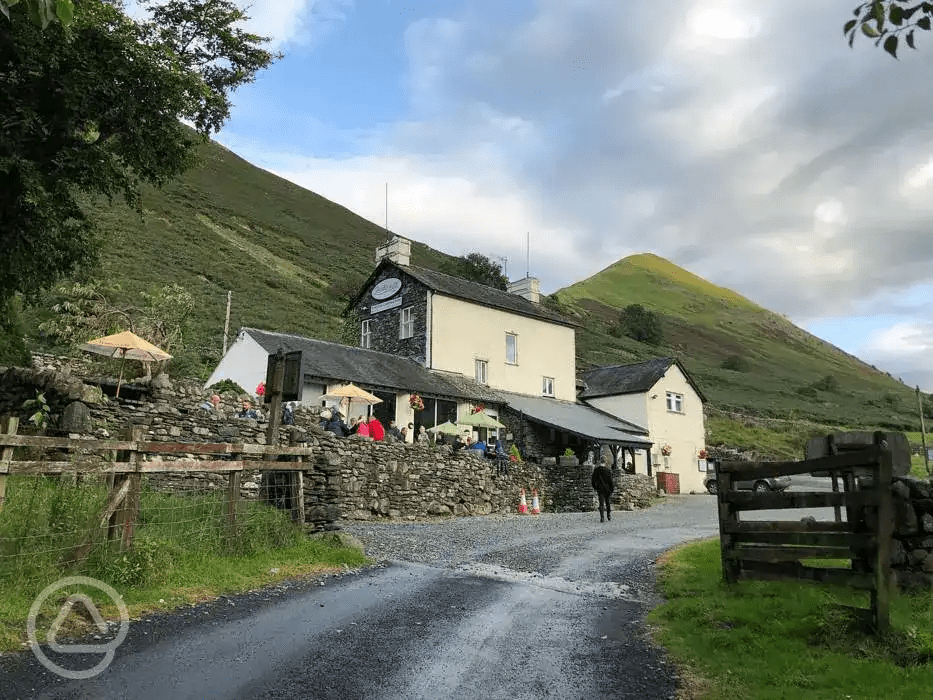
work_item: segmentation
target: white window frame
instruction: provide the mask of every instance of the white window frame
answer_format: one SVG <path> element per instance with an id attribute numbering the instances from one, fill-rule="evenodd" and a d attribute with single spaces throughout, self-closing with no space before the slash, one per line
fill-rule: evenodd
<path id="1" fill-rule="evenodd" d="M 361 321 L 361 336 L 360 347 L 365 348 L 371 348 L 372 333 L 371 324 L 371 319 Z"/>
<path id="2" fill-rule="evenodd" d="M 666 403 L 668 412 L 684 413 L 683 407 L 684 399 L 683 395 L 673 392 L 666 392 Z"/>
<path id="3" fill-rule="evenodd" d="M 399 338 L 402 339 L 412 338 L 414 335 L 414 322 L 413 307 L 406 307 L 400 311 L 400 315 Z"/>
<path id="4" fill-rule="evenodd" d="M 505 355 L 506 359 L 505 360 L 506 364 L 514 365 L 518 365 L 518 334 L 510 332 L 506 332 Z M 509 358 L 509 338 L 514 339 L 512 345 L 513 346 L 512 359 Z"/>
<path id="5" fill-rule="evenodd" d="M 543 377 L 542 392 L 542 396 L 553 397 L 554 395 L 554 378 L 545 376 Z"/>
<path id="6" fill-rule="evenodd" d="M 488 384 L 488 361 L 484 359 L 475 359 L 475 380 L 479 383 L 484 384 Z"/>

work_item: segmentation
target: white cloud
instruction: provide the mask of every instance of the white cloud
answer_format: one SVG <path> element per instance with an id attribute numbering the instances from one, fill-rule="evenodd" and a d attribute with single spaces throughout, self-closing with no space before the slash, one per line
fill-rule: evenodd
<path id="1" fill-rule="evenodd" d="M 903 379 L 907 384 L 920 386 L 922 391 L 933 393 L 933 322 L 901 322 L 871 334 L 858 352 L 865 360 L 886 368 L 895 376 Z"/>

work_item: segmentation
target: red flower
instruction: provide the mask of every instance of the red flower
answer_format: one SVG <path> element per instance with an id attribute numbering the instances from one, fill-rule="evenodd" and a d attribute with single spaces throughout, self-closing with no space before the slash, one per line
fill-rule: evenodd
<path id="1" fill-rule="evenodd" d="M 266 387 L 264 381 L 261 381 L 257 386 L 254 393 L 258 396 L 264 396 Z"/>

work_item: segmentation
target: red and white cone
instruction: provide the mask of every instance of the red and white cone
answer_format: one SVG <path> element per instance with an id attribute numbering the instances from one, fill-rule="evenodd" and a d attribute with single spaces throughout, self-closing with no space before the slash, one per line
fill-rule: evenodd
<path id="1" fill-rule="evenodd" d="M 540 513 L 539 499 L 537 489 L 533 489 L 532 495 L 531 514 L 536 515 Z"/>
<path id="2" fill-rule="evenodd" d="M 526 514 L 528 511 L 528 506 L 527 506 L 525 490 L 522 488 L 520 492 L 520 500 L 518 508 L 518 512 L 521 514 Z"/>

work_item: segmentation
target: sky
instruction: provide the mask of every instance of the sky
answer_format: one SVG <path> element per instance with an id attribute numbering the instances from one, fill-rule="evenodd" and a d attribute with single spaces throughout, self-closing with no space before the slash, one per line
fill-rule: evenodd
<path id="1" fill-rule="evenodd" d="M 841 29 L 859 0 L 496 0 L 281 0 L 253 3 L 249 30 L 271 37 L 285 57 L 232 96 L 236 108 L 216 140 L 246 159 L 417 241 L 454 255 L 477 251 L 503 263 L 510 278 L 536 275 L 545 294 L 584 279 L 630 254 L 652 252 L 792 320 L 797 325 L 926 392 L 933 392 L 933 94 L 929 86 L 933 35 L 918 31 L 916 52 L 903 48 L 897 61 L 865 39 L 850 49 Z"/>

